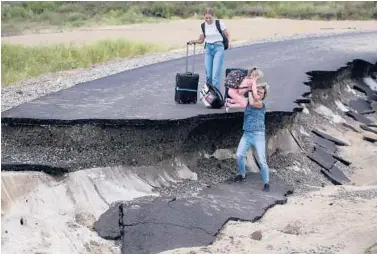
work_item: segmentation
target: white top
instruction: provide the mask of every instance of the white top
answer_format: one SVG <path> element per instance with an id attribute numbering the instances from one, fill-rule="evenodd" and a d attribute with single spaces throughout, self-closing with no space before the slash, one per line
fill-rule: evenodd
<path id="1" fill-rule="evenodd" d="M 222 42 L 223 40 L 223 38 L 217 29 L 215 21 L 214 21 L 209 25 L 206 21 L 205 24 L 205 42 L 207 43 Z M 226 28 L 226 27 L 222 21 L 220 19 L 220 27 L 223 32 Z M 202 34 L 203 34 L 202 30 L 200 27 L 201 33 Z"/>

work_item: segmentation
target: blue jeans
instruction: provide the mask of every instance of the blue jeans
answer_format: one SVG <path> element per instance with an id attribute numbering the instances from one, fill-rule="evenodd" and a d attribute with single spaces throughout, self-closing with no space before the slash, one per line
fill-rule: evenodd
<path id="1" fill-rule="evenodd" d="M 220 84 L 222 73 L 224 58 L 224 47 L 222 42 L 217 42 L 215 43 L 208 43 L 206 44 L 205 55 L 205 60 L 206 80 L 207 84 L 210 84 L 216 87 L 220 90 Z"/>
<path id="2" fill-rule="evenodd" d="M 241 175 L 245 177 L 246 173 L 245 164 L 245 156 L 247 151 L 253 146 L 257 154 L 258 161 L 260 165 L 261 169 L 262 176 L 264 183 L 269 183 L 269 170 L 266 159 L 266 149 L 265 132 L 247 132 L 245 131 L 242 137 L 238 146 L 236 155 L 237 159 L 238 170 L 237 175 Z"/>

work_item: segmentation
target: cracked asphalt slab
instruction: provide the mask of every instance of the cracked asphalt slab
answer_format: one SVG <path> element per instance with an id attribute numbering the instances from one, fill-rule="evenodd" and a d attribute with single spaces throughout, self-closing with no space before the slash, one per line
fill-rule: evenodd
<path id="1" fill-rule="evenodd" d="M 184 71 L 185 57 L 122 72 L 92 81 L 79 84 L 75 86 L 37 99 L 2 112 L 2 119 L 15 118 L 62 120 L 97 119 L 148 119 L 152 120 L 173 119 L 180 119 L 203 115 L 224 113 L 224 111 L 207 109 L 199 102 L 193 105 L 175 105 L 173 98 L 176 73 Z M 269 104 L 269 111 L 279 111 L 290 112 L 298 107 L 294 101 L 301 98 L 302 94 L 309 91 L 309 87 L 301 85 L 309 79 L 306 72 L 315 70 L 332 71 L 352 60 L 358 58 L 371 62 L 376 62 L 375 55 L 377 51 L 377 32 L 360 32 L 362 33 L 347 34 L 273 42 L 261 43 L 235 48 L 226 52 L 224 68 L 246 67 L 256 65 L 265 72 L 266 81 L 270 83 L 271 87 L 268 100 Z M 204 83 L 204 56 L 201 54 L 196 56 L 196 65 L 195 69 L 200 75 L 200 84 Z M 189 62 L 193 61 L 191 56 Z"/>
<path id="2" fill-rule="evenodd" d="M 256 221 L 271 207 L 277 204 L 284 204 L 287 200 L 287 195 L 292 193 L 293 189 L 277 179 L 272 179 L 271 191 L 267 193 L 262 191 L 263 183 L 259 174 L 249 173 L 245 182 L 233 183 L 230 179 L 225 182 L 204 190 L 197 195 L 180 199 L 164 197 L 150 198 L 143 198 L 123 204 L 116 204 L 100 217 L 95 226 L 96 231 L 103 237 L 109 239 L 122 239 L 122 253 L 132 254 L 137 253 L 156 253 L 175 248 L 208 245 L 212 243 L 218 233 L 229 220 Z"/>

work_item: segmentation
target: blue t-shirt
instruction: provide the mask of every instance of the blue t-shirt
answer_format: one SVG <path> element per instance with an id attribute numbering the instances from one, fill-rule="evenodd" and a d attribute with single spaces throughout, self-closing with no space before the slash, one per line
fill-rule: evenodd
<path id="1" fill-rule="evenodd" d="M 260 132 L 258 131 L 264 132 L 265 130 L 265 116 L 267 103 L 264 101 L 261 102 L 265 105 L 264 106 L 263 108 L 256 108 L 252 107 L 248 102 L 248 104 L 245 110 L 244 115 L 243 129 L 244 131 L 253 132 Z"/>

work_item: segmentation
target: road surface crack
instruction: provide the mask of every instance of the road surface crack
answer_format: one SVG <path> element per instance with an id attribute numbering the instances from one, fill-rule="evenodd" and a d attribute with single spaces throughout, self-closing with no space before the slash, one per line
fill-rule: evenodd
<path id="1" fill-rule="evenodd" d="M 146 224 L 163 225 L 169 225 L 183 228 L 188 229 L 197 229 L 203 231 L 208 234 L 212 236 L 214 236 L 218 233 L 214 233 L 216 234 L 210 232 L 205 229 L 199 227 L 191 226 L 185 226 L 172 223 L 166 222 L 161 223 L 157 222 L 145 221 L 147 222 L 140 222 L 131 224 L 127 224 L 123 225 L 126 227 L 130 227 L 140 225 Z"/>

